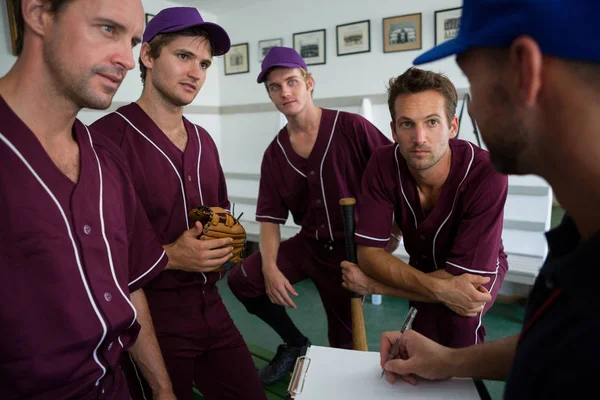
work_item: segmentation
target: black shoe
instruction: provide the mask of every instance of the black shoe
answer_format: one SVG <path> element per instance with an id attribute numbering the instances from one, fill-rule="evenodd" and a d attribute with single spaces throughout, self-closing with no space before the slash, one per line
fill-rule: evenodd
<path id="1" fill-rule="evenodd" d="M 307 347 L 311 345 L 311 342 L 307 339 L 305 345 L 297 347 L 292 347 L 285 344 L 279 345 L 276 354 L 267 366 L 259 370 L 259 375 L 261 382 L 265 385 L 271 385 L 283 379 L 288 373 L 292 372 L 298 357 L 303 356 L 306 352 Z"/>

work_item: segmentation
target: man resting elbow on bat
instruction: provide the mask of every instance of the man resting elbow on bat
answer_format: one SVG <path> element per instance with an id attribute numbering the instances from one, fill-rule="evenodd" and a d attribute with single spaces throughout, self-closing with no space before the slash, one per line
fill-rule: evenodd
<path id="1" fill-rule="evenodd" d="M 508 268 L 501 237 L 504 207 L 508 184 L 507 177 L 495 171 L 490 161 L 488 152 L 464 140 L 455 139 L 458 129 L 458 120 L 456 116 L 457 93 L 453 84 L 444 75 L 412 68 L 389 82 L 388 103 L 392 119 L 390 123 L 395 144 L 377 149 L 371 158 L 363 176 L 363 188 L 358 211 L 355 241 L 358 245 L 359 266 L 346 262 L 342 262 L 344 287 L 360 294 L 376 293 L 408 299 L 419 311 L 413 324 L 414 330 L 445 346 L 462 347 L 482 342 L 486 331 L 481 321 L 482 316 L 492 305 Z M 400 230 L 410 259 L 408 264 L 391 254 L 397 248 Z"/>

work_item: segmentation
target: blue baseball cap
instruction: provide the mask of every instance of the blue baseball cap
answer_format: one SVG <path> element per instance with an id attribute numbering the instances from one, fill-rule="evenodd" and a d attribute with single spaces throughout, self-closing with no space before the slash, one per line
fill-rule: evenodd
<path id="1" fill-rule="evenodd" d="M 261 65 L 261 71 L 258 76 L 257 81 L 259 83 L 265 82 L 267 73 L 273 68 L 277 67 L 294 68 L 302 68 L 307 70 L 307 66 L 303 58 L 297 52 L 295 49 L 286 47 L 277 47 L 272 47 L 264 59 Z"/>
<path id="2" fill-rule="evenodd" d="M 216 56 L 222 55 L 228 52 L 230 48 L 230 39 L 226 31 L 220 26 L 214 23 L 204 21 L 197 9 L 193 7 L 172 7 L 164 9 L 154 16 L 147 25 L 143 35 L 143 42 L 150 42 L 157 34 L 178 32 L 191 27 L 198 27 L 204 30 L 208 35 L 214 48 L 213 50 Z"/>
<path id="3" fill-rule="evenodd" d="M 596 0 L 464 0 L 461 21 L 458 36 L 437 46 L 421 55 L 414 60 L 415 65 L 427 63 L 455 54 L 460 54 L 474 47 L 502 48 L 509 47 L 514 39 L 521 35 L 528 35 L 536 41 L 544 54 L 570 59 L 600 63 L 600 43 L 598 36 L 597 16 L 600 12 L 600 1 Z"/>

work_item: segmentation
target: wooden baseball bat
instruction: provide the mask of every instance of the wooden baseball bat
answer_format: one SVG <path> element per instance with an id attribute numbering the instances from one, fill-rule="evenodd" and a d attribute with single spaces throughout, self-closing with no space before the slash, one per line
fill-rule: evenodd
<path id="1" fill-rule="evenodd" d="M 354 198 L 342 198 L 339 202 L 342 208 L 343 219 L 345 235 L 346 252 L 347 260 L 356 264 L 358 263 L 356 249 L 356 245 L 354 239 L 355 226 L 354 215 L 354 209 L 356 201 Z M 354 350 L 368 351 L 366 332 L 362 302 L 362 295 L 352 292 L 351 304 L 352 326 Z"/>

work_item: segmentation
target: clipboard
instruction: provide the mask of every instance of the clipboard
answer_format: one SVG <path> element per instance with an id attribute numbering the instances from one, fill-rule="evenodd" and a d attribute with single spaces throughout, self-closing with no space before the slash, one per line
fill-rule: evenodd
<path id="1" fill-rule="evenodd" d="M 481 387 L 474 380 L 467 378 L 456 378 L 446 381 L 432 381 L 420 380 L 417 386 L 401 381 L 392 384 L 384 378 L 380 379 L 381 368 L 379 362 L 380 358 L 378 352 L 369 352 L 339 349 L 319 346 L 310 346 L 305 355 L 297 359 L 288 387 L 288 399 L 301 400 L 347 400 L 373 398 L 380 400 L 396 400 L 400 397 L 404 400 L 428 400 L 449 399 L 464 400 L 490 398 L 484 386 L 485 395 L 481 393 Z"/>

